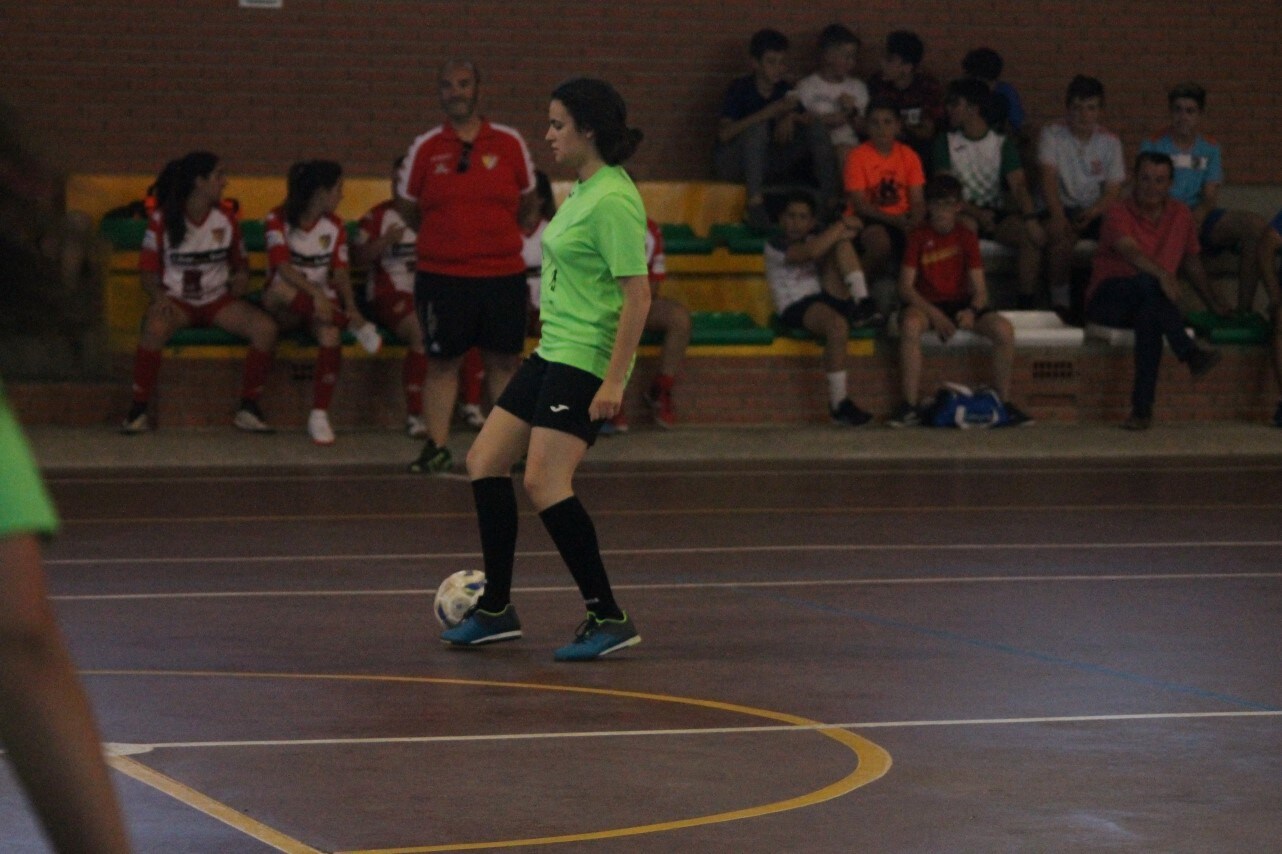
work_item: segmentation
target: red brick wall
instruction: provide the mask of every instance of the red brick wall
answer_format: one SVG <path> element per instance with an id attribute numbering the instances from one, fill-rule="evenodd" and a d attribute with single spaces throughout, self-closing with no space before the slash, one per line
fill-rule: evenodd
<path id="1" fill-rule="evenodd" d="M 808 72 L 817 30 L 834 19 L 854 26 L 864 37 L 863 70 L 873 71 L 887 30 L 916 28 L 927 41 L 926 69 L 947 81 L 967 48 L 987 43 L 1005 53 L 1008 78 L 1020 89 L 1035 120 L 1059 115 L 1065 83 L 1077 71 L 1101 76 L 1109 91 L 1108 119 L 1132 154 L 1141 136 L 1165 122 L 1165 90 L 1180 79 L 1197 79 L 1211 90 L 1208 126 L 1227 147 L 1229 180 L 1242 183 L 1279 183 L 1277 129 L 1282 123 L 1282 34 L 1276 0 L 1206 3 L 1199 0 L 1140 0 L 1109 4 L 1079 0 L 960 0 L 775 3 L 768 0 L 648 0 L 639 3 L 485 0 L 284 0 L 283 11 L 241 10 L 234 0 L 133 0 L 126 2 L 54 0 L 0 3 L 0 75 L 6 96 L 23 109 L 70 170 L 152 172 L 167 158 L 197 146 L 218 151 L 241 174 L 279 174 L 296 157 L 321 156 L 343 160 L 351 174 L 380 175 L 416 134 L 440 119 L 434 91 L 435 69 L 447 54 L 472 55 L 486 74 L 483 93 L 489 114 L 524 131 L 541 166 L 550 165 L 541 140 L 548 91 L 565 76 L 582 73 L 604 76 L 622 89 L 648 139 L 634 164 L 643 179 L 705 179 L 716 106 L 727 80 L 745 69 L 744 46 L 753 29 L 770 24 L 794 37 L 794 69 Z"/>

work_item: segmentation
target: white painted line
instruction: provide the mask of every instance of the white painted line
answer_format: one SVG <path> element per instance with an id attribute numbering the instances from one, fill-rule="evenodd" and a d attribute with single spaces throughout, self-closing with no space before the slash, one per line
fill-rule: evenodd
<path id="1" fill-rule="evenodd" d="M 1224 541 L 1091 542 L 995 543 L 947 543 L 827 544 L 683 547 L 632 549 L 602 549 L 602 555 L 614 557 L 701 554 L 797 553 L 816 552 L 863 552 L 1038 551 L 1094 551 L 1156 549 L 1237 549 L 1282 547 L 1282 540 L 1228 540 Z M 318 562 L 338 562 L 480 560 L 481 552 L 463 552 L 314 555 L 256 555 L 234 556 L 148 557 L 54 558 L 43 561 L 48 566 L 74 566 L 157 565 Z M 558 553 L 551 550 L 517 552 L 517 559 L 557 557 Z"/>
<path id="2" fill-rule="evenodd" d="M 1015 576 L 981 576 L 872 578 L 751 581 L 650 583 L 612 585 L 615 589 L 631 591 L 767 588 L 795 588 L 841 586 L 931 585 L 1072 582 L 1134 582 L 1138 581 L 1282 579 L 1282 571 L 1232 573 L 1187 573 Z M 57 595 L 48 598 L 58 601 L 117 601 L 140 600 L 315 597 L 435 596 L 435 588 L 407 588 L 401 589 L 209 591 L 146 593 Z M 520 594 L 558 594 L 578 589 L 570 585 L 555 586 L 518 587 L 512 592 Z"/>
<path id="3" fill-rule="evenodd" d="M 804 733 L 828 730 L 849 730 L 936 727 L 1123 722 L 1127 721 L 1282 717 L 1282 710 L 1243 710 L 1218 712 L 1189 712 L 938 720 L 870 721 L 830 724 L 654 729 L 640 730 L 540 732 L 460 735 L 311 739 L 235 740 L 108 744 L 107 751 L 114 755 L 133 755 L 161 749 L 190 749 L 381 745 L 474 742 L 493 742 L 626 737 L 728 735 L 766 733 Z"/>
<path id="4" fill-rule="evenodd" d="M 744 469 L 727 468 L 701 469 L 696 466 L 716 465 L 717 461 L 701 460 L 675 464 L 673 468 L 655 469 L 644 461 L 591 461 L 589 465 L 610 465 L 612 469 L 634 465 L 640 468 L 620 470 L 579 470 L 576 480 L 629 478 L 702 478 L 830 476 L 882 477 L 888 475 L 939 478 L 942 471 L 937 467 L 866 467 L 860 459 L 836 460 L 829 467 L 790 467 L 782 460 L 779 467 Z M 467 480 L 466 474 L 456 474 L 427 476 L 402 472 L 352 473 L 318 471 L 313 473 L 248 475 L 207 474 L 179 475 L 132 475 L 117 477 L 106 475 L 72 475 L 46 474 L 46 482 L 56 484 L 251 483 L 401 481 L 427 483 L 432 479 Z M 1205 473 L 1278 472 L 1282 467 L 1275 464 L 1224 464 L 1152 466 L 1120 464 L 1079 467 L 1067 463 L 1062 466 L 993 467 L 994 459 L 975 462 L 975 467 L 957 470 L 967 476 L 1001 477 L 1011 475 L 1113 474 L 1139 472 L 1164 474 L 1179 473 Z"/>

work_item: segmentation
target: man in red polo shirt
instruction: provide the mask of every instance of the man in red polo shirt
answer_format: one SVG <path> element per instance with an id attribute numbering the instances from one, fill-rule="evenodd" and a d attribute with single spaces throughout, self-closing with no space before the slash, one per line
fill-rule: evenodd
<path id="1" fill-rule="evenodd" d="M 1121 425 L 1128 430 L 1144 430 L 1150 427 L 1164 336 L 1179 360 L 1186 363 L 1194 379 L 1205 374 L 1219 362 L 1219 351 L 1202 349 L 1188 336 L 1177 302 L 1181 293 L 1176 273 L 1181 271 L 1199 294 L 1208 294 L 1206 274 L 1200 261 L 1197 227 L 1189 208 L 1169 195 L 1175 169 L 1169 155 L 1144 151 L 1135 159 L 1135 182 L 1131 197 L 1110 207 L 1103 216 L 1099 242 L 1086 295 L 1086 316 L 1089 321 L 1112 327 L 1133 328 L 1135 335 L 1135 370 L 1130 417 Z"/>
<path id="2" fill-rule="evenodd" d="M 415 302 L 430 357 L 425 389 L 428 440 L 410 471 L 436 473 L 449 470 L 453 462 L 446 443 L 458 386 L 459 365 L 464 354 L 474 345 L 482 351 L 490 400 L 496 400 L 516 368 L 524 345 L 527 291 L 520 216 L 523 207 L 537 205 L 533 164 L 526 145 L 517 130 L 485 120 L 477 110 L 479 74 L 470 61 L 450 60 L 441 67 L 438 92 L 447 121 L 417 138 L 410 146 L 397 181 L 397 210 L 417 230 Z"/>

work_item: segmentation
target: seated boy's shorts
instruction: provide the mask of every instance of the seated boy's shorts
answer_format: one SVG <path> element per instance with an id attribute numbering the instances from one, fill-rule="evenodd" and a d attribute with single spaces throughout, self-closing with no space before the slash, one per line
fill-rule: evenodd
<path id="1" fill-rule="evenodd" d="M 495 404 L 533 427 L 542 427 L 570 434 L 583 440 L 589 447 L 593 445 L 603 420 L 590 420 L 589 407 L 603 381 L 592 373 L 558 362 L 551 362 L 534 353 L 524 360 Z"/>
<path id="2" fill-rule="evenodd" d="M 976 319 L 994 310 L 990 306 L 976 312 L 973 308 L 970 300 L 952 300 L 934 303 L 932 304 L 955 324 L 958 322 L 958 318 L 961 312 L 968 310 L 974 311 Z"/>
<path id="3" fill-rule="evenodd" d="M 416 275 L 414 300 L 430 356 L 446 359 L 458 358 L 474 346 L 494 353 L 514 355 L 521 353 L 524 348 L 527 319 L 528 286 L 524 272 L 505 276 L 481 277 L 458 277 L 419 271 Z"/>
<path id="4" fill-rule="evenodd" d="M 852 300 L 840 300 L 825 291 L 804 297 L 788 305 L 779 315 L 780 322 L 785 326 L 801 330 L 805 329 L 803 321 L 805 313 L 813 304 L 820 303 L 827 305 L 845 317 L 849 317 L 856 307 Z"/>
<path id="5" fill-rule="evenodd" d="M 1080 239 L 1098 241 L 1102 224 L 1102 214 L 1091 220 L 1084 231 L 1079 235 Z M 1065 215 L 1071 224 L 1084 211 L 1079 208 L 1065 208 Z"/>

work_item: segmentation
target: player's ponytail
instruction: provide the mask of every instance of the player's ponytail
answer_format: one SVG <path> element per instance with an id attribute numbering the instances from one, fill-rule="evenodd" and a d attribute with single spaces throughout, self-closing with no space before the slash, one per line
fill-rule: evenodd
<path id="1" fill-rule="evenodd" d="M 551 98 L 560 102 L 572 117 L 578 130 L 583 133 L 591 132 L 595 146 L 602 159 L 610 166 L 619 165 L 632 156 L 643 138 L 643 133 L 638 129 L 628 127 L 626 104 L 620 94 L 607 81 L 590 78 L 574 78 L 563 83 L 553 91 Z"/>
<path id="2" fill-rule="evenodd" d="M 299 227 L 302 216 L 318 191 L 332 189 L 342 179 L 342 167 L 338 162 L 326 160 L 310 160 L 297 162 L 291 165 L 287 174 L 287 194 L 284 206 L 285 219 L 290 227 Z"/>
<path id="3" fill-rule="evenodd" d="M 158 178 L 156 184 L 157 199 L 162 211 L 166 232 L 171 246 L 181 245 L 186 233 L 186 205 L 195 187 L 196 180 L 209 177 L 217 167 L 219 162 L 218 156 L 206 151 L 194 151 L 167 165 Z"/>

